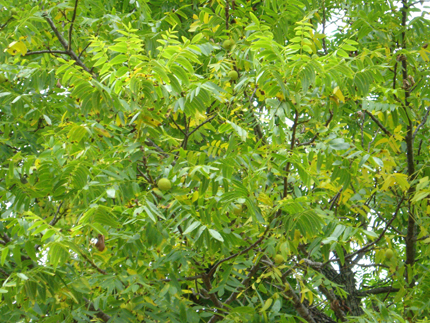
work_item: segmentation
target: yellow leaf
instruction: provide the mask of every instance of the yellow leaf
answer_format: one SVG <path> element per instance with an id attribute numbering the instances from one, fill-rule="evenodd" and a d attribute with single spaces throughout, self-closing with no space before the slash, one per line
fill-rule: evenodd
<path id="1" fill-rule="evenodd" d="M 335 87 L 335 90 L 334 88 L 333 93 L 340 101 L 345 102 L 345 98 L 339 87 Z"/>
<path id="2" fill-rule="evenodd" d="M 382 191 L 386 191 L 388 188 L 388 187 L 393 185 L 396 180 L 393 176 L 394 175 L 389 175 L 385 180 L 383 185 L 381 189 Z"/>
<path id="3" fill-rule="evenodd" d="M 405 191 L 409 189 L 410 185 L 408 182 L 407 178 L 408 178 L 406 174 L 395 173 L 394 176 L 396 180 L 397 183 L 403 191 Z"/>
<path id="4" fill-rule="evenodd" d="M 387 138 L 383 138 L 381 139 L 375 143 L 375 147 L 376 147 L 381 144 L 388 142 L 388 139 Z"/>
<path id="5" fill-rule="evenodd" d="M 15 41 L 10 44 L 9 44 L 8 48 L 4 50 L 6 53 L 6 50 L 9 54 L 14 55 L 21 54 L 24 56 L 27 52 L 27 48 L 25 44 L 21 41 Z"/>
<path id="6" fill-rule="evenodd" d="M 97 133 L 102 136 L 106 137 L 111 138 L 111 136 L 109 132 L 104 129 L 101 129 L 96 127 L 94 128 Z"/>
<path id="7" fill-rule="evenodd" d="M 136 275 L 137 273 L 137 271 L 130 268 L 127 268 L 127 273 L 130 275 Z"/>
<path id="8" fill-rule="evenodd" d="M 156 120 L 155 119 L 148 116 L 143 116 L 142 121 L 144 123 L 148 125 L 154 126 L 156 127 L 160 125 L 160 122 Z"/>
<path id="9" fill-rule="evenodd" d="M 421 49 L 419 52 L 422 58 L 425 62 L 428 62 L 430 60 L 427 54 L 425 49 Z"/>
<path id="10" fill-rule="evenodd" d="M 157 304 L 153 302 L 153 301 L 149 296 L 148 298 L 147 296 L 143 298 L 149 303 L 156 307 L 157 307 Z"/>
<path id="11" fill-rule="evenodd" d="M 270 308 L 271 304 L 272 305 L 273 300 L 274 299 L 270 298 L 268 299 L 267 299 L 264 305 L 260 311 L 261 312 L 263 312 Z"/>
<path id="12" fill-rule="evenodd" d="M 313 294 L 310 290 L 307 294 L 308 294 L 309 305 L 312 305 L 313 301 Z"/>
<path id="13" fill-rule="evenodd" d="M 195 191 L 192 196 L 192 202 L 195 202 L 199 197 L 199 191 Z"/>
<path id="14" fill-rule="evenodd" d="M 258 202 L 259 201 L 267 205 L 272 206 L 273 206 L 273 202 L 270 198 L 269 196 L 264 193 L 260 193 L 258 198 Z"/>
<path id="15" fill-rule="evenodd" d="M 284 95 L 280 92 L 279 91 L 276 95 L 276 96 L 280 101 L 284 101 L 285 99 Z"/>
<path id="16" fill-rule="evenodd" d="M 61 11 L 58 11 L 57 15 L 53 18 L 56 20 L 60 20 L 63 16 Z"/>
<path id="17" fill-rule="evenodd" d="M 204 19 L 203 20 L 206 25 L 208 23 L 210 19 L 209 18 L 209 14 L 207 13 L 204 14 Z"/>

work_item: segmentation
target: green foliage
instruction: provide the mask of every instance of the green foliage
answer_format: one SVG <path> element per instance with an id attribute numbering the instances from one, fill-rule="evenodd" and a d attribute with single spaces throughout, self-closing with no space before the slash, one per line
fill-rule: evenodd
<path id="1" fill-rule="evenodd" d="M 299 322 L 425 322 L 430 315 L 429 181 L 429 54 L 430 19 L 419 1 L 374 1 L 240 0 L 200 1 L 98 0 L 40 1 L 0 0 L 0 211 L 0 314 L 3 322 Z"/>

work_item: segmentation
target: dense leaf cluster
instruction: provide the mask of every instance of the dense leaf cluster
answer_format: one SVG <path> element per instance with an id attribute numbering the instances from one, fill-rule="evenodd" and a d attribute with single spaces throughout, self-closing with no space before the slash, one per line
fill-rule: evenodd
<path id="1" fill-rule="evenodd" d="M 2 322 L 230 322 L 425 322 L 430 315 L 429 187 L 430 183 L 429 90 L 429 17 L 420 1 L 248 0 L 183 0 L 179 1 L 115 0 L 22 1 L 0 1 L 0 217 L 0 313 Z"/>

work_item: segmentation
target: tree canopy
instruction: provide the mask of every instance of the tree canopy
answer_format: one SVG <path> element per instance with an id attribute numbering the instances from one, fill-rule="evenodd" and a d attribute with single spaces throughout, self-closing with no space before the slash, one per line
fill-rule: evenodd
<path id="1" fill-rule="evenodd" d="M 0 313 L 2 322 L 383 322 L 428 322 L 430 303 L 430 212 L 429 57 L 430 20 L 422 1 L 362 0 L 49 0 L 0 0 L 0 224 Z"/>

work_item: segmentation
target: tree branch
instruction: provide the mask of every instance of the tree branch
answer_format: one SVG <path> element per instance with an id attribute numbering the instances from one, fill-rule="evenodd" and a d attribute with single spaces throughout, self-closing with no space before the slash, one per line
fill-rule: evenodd
<path id="1" fill-rule="evenodd" d="M 53 219 L 50 221 L 49 225 L 52 226 L 53 226 L 59 221 L 60 217 L 57 218 L 57 217 L 62 206 L 64 202 L 63 200 L 58 207 Z"/>
<path id="2" fill-rule="evenodd" d="M 418 125 L 413 134 L 412 138 L 415 139 L 416 136 L 420 128 L 425 125 L 426 122 L 429 114 L 430 112 L 430 108 L 429 106 L 426 110 L 426 112 L 421 123 Z"/>
<path id="3" fill-rule="evenodd" d="M 107 272 L 100 268 L 87 256 L 82 252 L 80 251 L 81 256 L 88 262 L 89 262 L 91 266 L 97 270 L 99 272 L 104 275 L 107 275 Z"/>
<path id="4" fill-rule="evenodd" d="M 85 71 L 91 74 L 92 74 L 90 70 L 70 48 L 69 50 L 69 45 L 57 28 L 54 23 L 48 16 L 46 13 L 42 15 L 46 21 L 47 21 L 57 38 L 58 39 L 65 50 L 65 53 L 71 57 L 75 62 L 78 66 L 82 67 Z"/>
<path id="5" fill-rule="evenodd" d="M 75 0 L 75 3 L 73 15 L 69 29 L 68 38 L 68 51 L 72 51 L 71 50 L 72 35 L 74 24 L 76 17 L 77 8 L 79 0 Z"/>
<path id="6" fill-rule="evenodd" d="M 388 286 L 386 287 L 381 287 L 363 291 L 359 291 L 355 294 L 358 296 L 363 297 L 370 295 L 373 295 L 385 293 L 390 293 L 397 292 L 401 289 L 390 287 L 392 286 Z"/>
<path id="7" fill-rule="evenodd" d="M 254 248 L 260 243 L 263 241 L 266 235 L 269 230 L 270 226 L 270 224 L 268 224 L 266 229 L 262 236 L 255 242 L 248 247 L 244 249 L 244 250 L 234 254 L 219 261 L 214 265 L 212 267 L 208 274 L 210 278 L 211 277 L 212 277 L 218 266 L 222 264 L 222 263 L 234 258 L 245 253 Z"/>
<path id="8" fill-rule="evenodd" d="M 36 55 L 48 53 L 49 54 L 60 54 L 69 55 L 67 51 L 55 50 L 41 50 L 39 51 L 30 51 L 25 54 L 25 56 Z"/>
<path id="9" fill-rule="evenodd" d="M 96 313 L 95 315 L 104 322 L 108 322 L 111 318 L 111 317 L 100 310 L 96 310 L 92 302 L 87 299 L 88 298 L 83 297 L 83 299 L 85 302 L 89 310 Z"/>
<path id="10" fill-rule="evenodd" d="M 202 123 L 197 126 L 196 127 L 196 128 L 191 131 L 188 135 L 190 136 L 195 132 L 201 127 L 205 124 L 209 122 L 215 118 L 216 116 L 217 115 L 213 115 L 213 116 L 206 120 Z"/>
<path id="11" fill-rule="evenodd" d="M 292 135 L 290 147 L 290 151 L 293 151 L 295 144 L 296 136 L 296 132 L 298 124 L 298 119 L 299 115 L 297 110 L 296 109 L 295 114 L 294 123 L 292 127 Z M 284 186 L 283 191 L 283 198 L 285 198 L 287 197 L 288 177 L 289 172 L 291 164 L 291 163 L 292 162 L 288 161 L 285 168 L 285 175 L 283 181 Z"/>
<path id="12" fill-rule="evenodd" d="M 387 224 L 386 226 L 379 236 L 373 241 L 356 251 L 352 253 L 347 255 L 343 258 L 348 259 L 349 259 L 358 254 L 364 252 L 368 251 L 370 248 L 381 240 L 385 233 L 391 225 L 394 220 L 397 216 L 397 214 L 400 209 L 405 197 L 402 197 L 400 201 L 397 206 L 393 216 Z M 326 261 L 323 265 L 324 266 L 331 262 L 340 261 L 339 257 L 334 259 L 331 259 Z"/>
<path id="13" fill-rule="evenodd" d="M 297 146 L 304 146 L 309 145 L 315 142 L 319 135 L 319 133 L 316 133 L 313 138 L 312 137 L 309 141 L 297 144 Z M 330 116 L 326 122 L 325 125 L 325 127 L 327 127 L 331 121 L 333 117 L 333 112 L 330 110 L 329 109 L 330 115 Z"/>
<path id="14" fill-rule="evenodd" d="M 364 110 L 366 114 L 368 114 L 371 118 L 379 127 L 387 136 L 392 136 L 391 132 L 385 128 L 379 120 L 370 112 L 366 110 Z"/>

